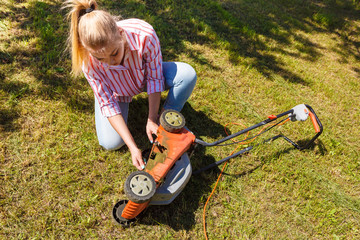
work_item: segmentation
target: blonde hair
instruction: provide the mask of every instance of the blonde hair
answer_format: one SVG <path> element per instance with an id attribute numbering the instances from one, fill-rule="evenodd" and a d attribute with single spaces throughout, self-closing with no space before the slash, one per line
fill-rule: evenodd
<path id="1" fill-rule="evenodd" d="M 82 72 L 82 66 L 83 64 L 87 65 L 89 60 L 89 53 L 87 49 L 90 48 L 96 50 L 103 48 L 109 43 L 118 31 L 115 18 L 107 12 L 102 10 L 97 10 L 98 6 L 95 0 L 67 0 L 64 4 L 64 8 L 70 8 L 68 15 L 68 19 L 70 19 L 70 31 L 68 39 L 68 45 L 71 50 L 72 68 L 72 72 L 74 76 L 79 76 Z"/>

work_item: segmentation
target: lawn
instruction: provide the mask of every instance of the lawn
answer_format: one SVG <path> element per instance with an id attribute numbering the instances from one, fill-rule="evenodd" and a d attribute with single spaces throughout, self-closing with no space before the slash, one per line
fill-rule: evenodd
<path id="1" fill-rule="evenodd" d="M 206 231 L 209 239 L 360 239 L 360 132 L 359 128 L 360 106 L 360 4 L 358 0 L 328 0 L 324 1 L 300 0 L 187 0 L 180 1 L 162 0 L 127 0 L 121 1 L 99 0 L 100 7 L 124 18 L 141 18 L 152 24 L 160 39 L 164 61 L 183 61 L 193 66 L 198 76 L 198 82 L 192 95 L 182 112 L 186 119 L 187 127 L 200 139 L 211 142 L 226 136 L 225 129 L 232 133 L 266 119 L 268 115 L 282 113 L 301 103 L 312 106 L 323 124 L 324 132 L 308 150 L 300 151 L 282 139 L 260 145 L 247 154 L 229 161 L 206 208 Z M 127 176 L 135 170 L 126 147 L 116 151 L 106 151 L 98 144 L 94 123 L 93 93 L 84 77 L 74 78 L 70 75 L 71 62 L 66 47 L 68 27 L 61 0 L 1 0 L 0 13 L 0 239 L 205 239 L 203 228 L 203 209 L 220 173 L 222 166 L 192 177 L 184 190 L 170 205 L 149 207 L 135 225 L 130 228 L 123 228 L 112 221 L 111 210 L 116 202 L 126 198 L 123 185 Z M 145 131 L 147 111 L 147 95 L 141 94 L 130 104 L 129 127 L 139 147 L 144 150 L 150 147 Z M 315 133 L 311 121 L 288 122 L 267 132 L 251 144 L 261 143 L 264 139 L 282 133 L 300 144 L 307 143 Z M 227 157 L 238 145 L 231 145 L 222 147 L 197 147 L 191 159 L 193 170 Z"/>

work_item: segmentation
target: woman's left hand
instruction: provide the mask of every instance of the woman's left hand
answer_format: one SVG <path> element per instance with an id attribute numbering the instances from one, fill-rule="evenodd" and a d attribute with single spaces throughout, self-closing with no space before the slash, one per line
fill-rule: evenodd
<path id="1" fill-rule="evenodd" d="M 159 127 L 157 123 L 156 123 L 150 119 L 148 119 L 146 127 L 146 132 L 149 139 L 152 144 L 154 140 L 152 134 L 156 135 L 157 133 L 158 127 Z"/>

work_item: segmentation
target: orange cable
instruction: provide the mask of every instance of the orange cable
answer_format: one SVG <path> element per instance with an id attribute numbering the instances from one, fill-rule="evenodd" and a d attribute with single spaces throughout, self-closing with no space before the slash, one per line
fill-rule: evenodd
<path id="1" fill-rule="evenodd" d="M 227 164 L 227 163 L 226 161 L 219 176 L 215 185 L 215 186 L 212 191 L 205 204 L 203 211 L 203 222 L 204 232 L 206 240 L 208 240 L 206 229 L 206 207 L 211 197 L 215 191 L 217 185 Z"/>
<path id="2" fill-rule="evenodd" d="M 214 193 L 217 186 L 224 170 L 228 162 L 229 161 L 226 161 L 221 171 L 214 187 L 206 202 L 204 206 L 203 213 L 203 227 L 204 233 L 206 240 L 208 240 L 206 228 L 206 209 L 207 205 L 213 194 Z M 251 140 L 247 142 L 242 142 L 238 143 L 238 146 L 233 150 L 229 156 L 233 154 L 239 147 L 241 145 L 247 144 L 252 142 L 258 137 L 256 137 Z M 259 131 L 257 135 L 258 135 L 262 132 L 268 127 L 276 125 L 277 124 L 271 124 L 273 125 L 265 126 Z M 224 126 L 224 127 L 226 134 L 229 135 L 226 130 L 226 126 L 230 124 L 239 125 L 241 125 L 245 127 L 243 124 L 233 123 L 229 123 Z M 280 126 L 284 124 L 291 119 L 289 118 L 280 124 L 278 125 Z M 249 131 L 246 136 L 244 140 L 246 140 L 248 136 L 250 131 Z M 231 139 L 231 140 L 235 142 L 235 140 Z"/>

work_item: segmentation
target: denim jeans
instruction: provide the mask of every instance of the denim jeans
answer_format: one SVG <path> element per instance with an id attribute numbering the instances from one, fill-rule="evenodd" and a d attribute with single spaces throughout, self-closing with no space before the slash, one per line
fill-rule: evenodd
<path id="1" fill-rule="evenodd" d="M 190 96 L 195 86 L 197 78 L 195 70 L 188 64 L 180 62 L 163 62 L 163 72 L 165 79 L 165 89 L 168 90 L 168 94 L 164 104 L 164 109 L 173 109 L 179 111 L 182 109 L 185 103 Z M 106 117 L 102 116 L 97 98 L 95 100 L 95 122 L 97 135 L 99 142 L 99 144 L 108 150 L 115 150 L 121 148 L 125 144 L 118 133 L 115 131 Z M 127 123 L 128 117 L 129 103 L 119 102 L 121 113 L 126 123 Z"/>

